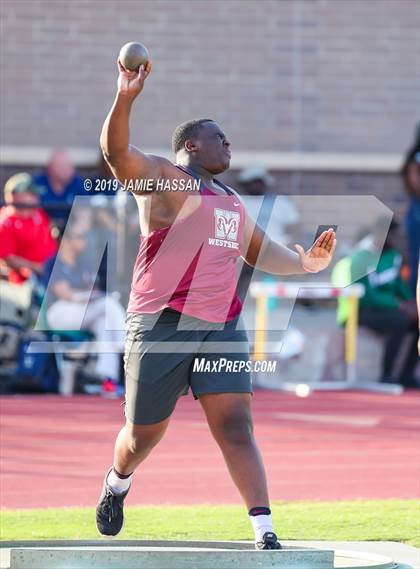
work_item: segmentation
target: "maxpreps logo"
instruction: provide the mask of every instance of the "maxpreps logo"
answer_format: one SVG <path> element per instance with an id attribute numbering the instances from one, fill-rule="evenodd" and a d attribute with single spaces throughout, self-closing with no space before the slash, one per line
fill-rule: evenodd
<path id="1" fill-rule="evenodd" d="M 215 238 L 209 238 L 209 245 L 238 249 L 239 245 L 237 241 L 240 218 L 239 212 L 237 212 L 216 208 L 214 209 L 215 223 Z"/>

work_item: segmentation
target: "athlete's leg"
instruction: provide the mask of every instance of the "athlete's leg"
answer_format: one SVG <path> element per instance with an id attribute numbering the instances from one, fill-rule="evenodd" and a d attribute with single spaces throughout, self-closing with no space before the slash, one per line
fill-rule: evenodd
<path id="1" fill-rule="evenodd" d="M 251 394 L 247 393 L 200 394 L 199 400 L 205 412 L 210 429 L 222 452 L 232 478 L 239 490 L 249 510 L 256 507 L 269 507 L 269 500 L 265 472 L 261 456 L 254 438 L 250 405 L 251 401 Z"/>
<path id="2" fill-rule="evenodd" d="M 127 338 L 124 357 L 125 369 L 125 411 L 126 423 L 118 435 L 115 444 L 113 468 L 107 474 L 96 511 L 96 520 L 98 531 L 103 535 L 118 535 L 122 528 L 124 519 L 123 502 L 130 488 L 132 475 L 137 466 L 147 457 L 153 448 L 161 439 L 167 427 L 178 398 L 188 390 L 189 370 L 192 358 L 190 354 L 174 353 L 160 353 L 152 349 L 156 346 L 171 339 L 176 335 L 176 321 L 172 315 L 162 312 L 160 320 L 151 330 L 148 325 L 149 317 L 154 315 L 130 313 L 127 318 Z"/>
<path id="3" fill-rule="evenodd" d="M 250 520 L 254 530 L 256 546 L 257 549 L 280 549 L 281 546 L 273 529 L 265 472 L 261 456 L 254 438 L 250 406 L 251 393 L 232 393 L 212 394 L 200 394 L 199 399 L 206 414 L 209 426 L 213 435 L 220 447 L 233 480 L 238 488 L 246 504 L 249 511 Z"/>
<path id="4" fill-rule="evenodd" d="M 132 475 L 136 467 L 142 462 L 161 439 L 169 422 L 169 418 L 158 423 L 147 425 L 136 425 L 127 420 L 126 424 L 121 430 L 117 437 L 115 445 L 113 468 L 109 470 L 105 478 L 102 491 L 96 510 L 96 525 L 100 534 L 104 536 L 117 536 L 122 529 L 124 521 L 123 507 L 125 498 L 131 486 Z"/>
<path id="5" fill-rule="evenodd" d="M 115 444 L 114 455 L 114 469 L 119 473 L 123 475 L 128 475 L 132 473 L 140 463 L 144 461 L 151 451 L 158 443 L 164 435 L 170 420 L 170 417 L 158 423 L 149 425 L 136 425 L 127 420 L 125 425 L 118 434 Z"/>

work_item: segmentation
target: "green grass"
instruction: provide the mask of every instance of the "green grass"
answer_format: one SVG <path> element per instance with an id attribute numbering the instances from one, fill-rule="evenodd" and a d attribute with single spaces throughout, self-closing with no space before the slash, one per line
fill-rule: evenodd
<path id="1" fill-rule="evenodd" d="M 417 500 L 383 500 L 378 501 L 324 502 L 304 502 L 274 503 L 272 507 L 275 526 L 279 535 L 284 540 L 331 540 L 396 541 L 420 547 L 420 512 Z M 121 538 L 133 539 L 250 540 L 254 537 L 244 508 L 236 505 L 216 506 L 200 505 L 196 506 L 150 506 L 126 508 L 126 526 Z M 93 508 L 63 508 L 59 509 L 3 510 L 0 515 L 0 540 L 75 539 L 98 538 L 95 527 Z"/>

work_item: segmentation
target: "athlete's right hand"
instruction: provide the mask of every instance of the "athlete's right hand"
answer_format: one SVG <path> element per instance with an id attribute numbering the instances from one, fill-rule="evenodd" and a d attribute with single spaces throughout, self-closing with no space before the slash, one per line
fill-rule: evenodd
<path id="1" fill-rule="evenodd" d="M 146 67 L 143 64 L 138 71 L 130 71 L 125 69 L 119 60 L 117 62 L 119 71 L 118 84 L 118 92 L 133 99 L 143 90 L 144 82 L 151 70 L 151 61 L 147 62 Z"/>

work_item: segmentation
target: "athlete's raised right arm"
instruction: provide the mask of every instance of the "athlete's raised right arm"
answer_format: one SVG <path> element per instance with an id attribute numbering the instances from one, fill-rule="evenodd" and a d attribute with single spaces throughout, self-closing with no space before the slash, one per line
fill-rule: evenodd
<path id="1" fill-rule="evenodd" d="M 123 184 L 130 180 L 135 180 L 139 178 L 157 178 L 162 177 L 162 170 L 167 160 L 162 157 L 145 154 L 135 147 L 129 144 L 129 119 L 132 105 L 135 99 L 143 90 L 144 82 L 151 70 L 151 62 L 147 63 L 146 67 L 141 66 L 138 72 L 126 70 L 118 60 L 119 73 L 117 94 L 111 109 L 106 118 L 101 132 L 100 143 L 103 154 L 115 177 Z"/>

